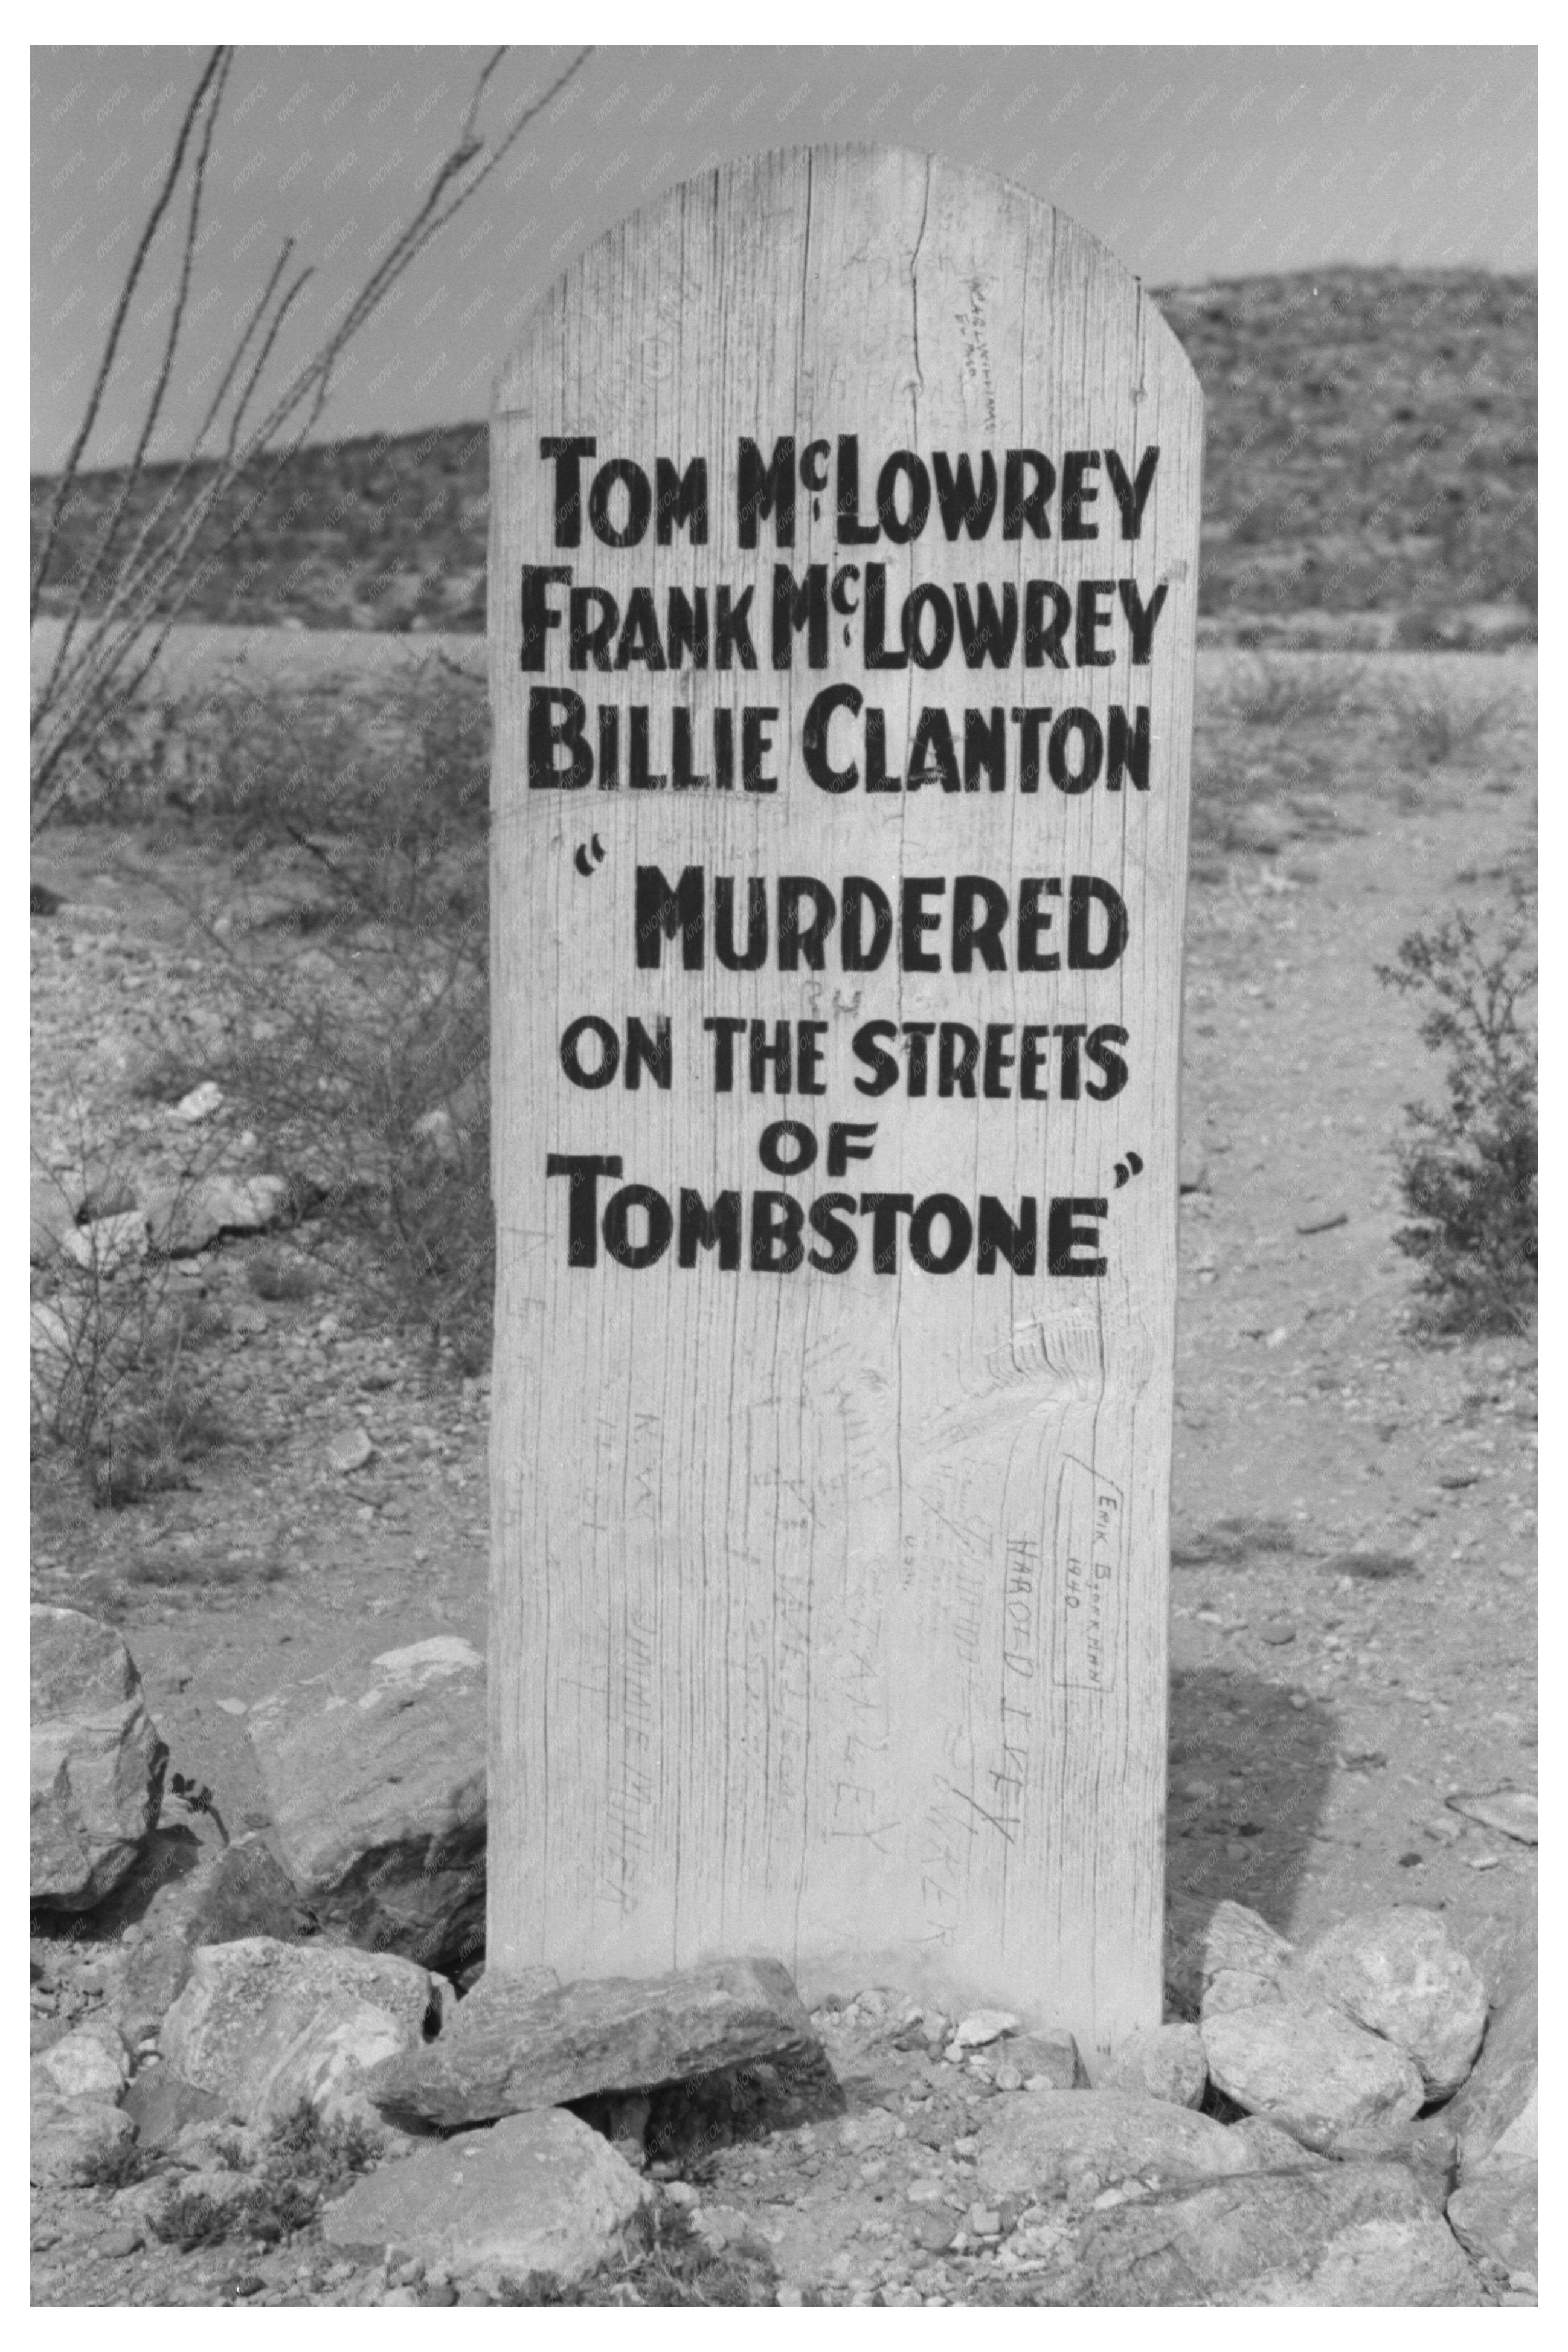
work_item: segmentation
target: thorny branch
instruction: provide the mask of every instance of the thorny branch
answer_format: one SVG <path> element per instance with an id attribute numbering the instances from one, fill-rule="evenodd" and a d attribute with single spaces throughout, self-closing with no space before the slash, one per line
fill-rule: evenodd
<path id="1" fill-rule="evenodd" d="M 493 145 L 478 131 L 479 109 L 507 49 L 494 49 L 477 73 L 454 146 L 439 164 L 422 199 L 343 310 L 338 322 L 247 428 L 246 419 L 258 395 L 283 326 L 313 272 L 308 267 L 287 278 L 295 241 L 287 238 L 245 325 L 191 448 L 117 567 L 110 562 L 146 467 L 146 456 L 167 392 L 185 323 L 213 135 L 235 52 L 222 44 L 210 53 L 182 119 L 168 168 L 128 268 L 82 419 L 54 490 L 32 572 L 30 620 L 36 624 L 60 530 L 116 361 L 130 304 L 196 138 L 168 338 L 114 505 L 80 581 L 30 713 L 32 831 L 37 835 L 69 789 L 72 765 L 129 702 L 152 667 L 202 575 L 193 555 L 202 530 L 242 476 L 251 493 L 204 563 L 229 545 L 323 413 L 341 356 L 426 247 L 486 182 L 523 133 L 575 76 L 591 51 L 584 47 L 543 92 L 527 103 Z M 230 393 L 236 393 L 219 455 L 203 457 Z M 107 575 L 110 584 L 96 614 L 87 609 Z"/>

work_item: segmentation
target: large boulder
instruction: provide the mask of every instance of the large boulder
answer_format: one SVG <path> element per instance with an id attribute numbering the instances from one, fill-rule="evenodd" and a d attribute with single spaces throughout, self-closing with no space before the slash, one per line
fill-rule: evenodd
<path id="1" fill-rule="evenodd" d="M 1429 2099 L 1451 2094 L 1464 2081 L 1480 2046 L 1487 2013 L 1486 1987 L 1467 1958 L 1450 1944 L 1439 1914 L 1409 1905 L 1353 1916 L 1316 1937 L 1300 1951 L 1294 1967 L 1317 1995 L 1406 2053 L 1421 2070 Z"/>
<path id="2" fill-rule="evenodd" d="M 1481 2160 L 1466 2166 L 1461 2185 L 1448 2200 L 1448 2221 L 1467 2249 L 1478 2258 L 1489 2259 L 1507 2273 L 1539 2277 L 1539 2241 L 1538 2100 L 1533 2098 Z"/>
<path id="3" fill-rule="evenodd" d="M 1166 2101 L 1120 2091 L 1094 2090 L 1067 2093 L 1050 2091 L 1018 2094 L 988 2108 L 976 2159 L 978 2182 L 990 2199 L 1046 2197 L 1065 2190 L 1074 2176 L 1092 2171 L 1105 2186 L 1126 2180 L 1182 2184 L 1249 2171 L 1258 2160 L 1249 2145 L 1215 2120 Z"/>
<path id="4" fill-rule="evenodd" d="M 1479 2163 L 1533 2101 L 1538 2088 L 1539 2019 L 1538 1943 L 1532 1928 L 1504 1958 L 1480 2055 L 1463 2087 L 1444 2113 L 1460 2138 L 1462 2166 L 1466 2170 Z"/>
<path id="5" fill-rule="evenodd" d="M 600 2094 L 645 2092 L 704 2074 L 807 2050 L 816 2043 L 809 2018 L 787 1970 L 777 1961 L 745 1958 L 650 1979 L 541 1984 L 536 1971 L 519 1979 L 487 1974 L 455 2011 L 439 2040 L 409 2049 L 378 2068 L 370 2088 L 382 2112 L 401 2122 L 453 2127 Z"/>
<path id="6" fill-rule="evenodd" d="M 577 2284 L 616 2252 L 624 2225 L 650 2196 L 643 2180 L 601 2137 L 565 2110 L 549 2108 L 509 2116 L 487 2130 L 465 2132 L 363 2178 L 322 2216 L 322 2236 L 332 2245 L 442 2263 L 457 2275 L 495 2290 L 507 2280 L 564 2290 Z"/>
<path id="7" fill-rule="evenodd" d="M 1270 2001 L 1248 2009 L 1205 2015 L 1201 2031 L 1210 2077 L 1219 2089 L 1250 2113 L 1262 2115 L 1310 2147 L 1330 2153 L 1342 2135 L 1373 2125 L 1415 2117 L 1426 2095 L 1419 2069 L 1403 2053 L 1333 2008 L 1307 2009 L 1291 2002 Z"/>
<path id="8" fill-rule="evenodd" d="M 30 2109 L 30 2181 L 38 2187 L 82 2184 L 97 2178 L 100 2165 L 134 2145 L 137 2128 L 131 2116 L 111 2104 L 35 2094 Z"/>
<path id="9" fill-rule="evenodd" d="M 482 1945 L 486 1882 L 486 1668 L 482 1654 L 460 1636 L 445 1633 L 287 1685 L 254 1706 L 246 1724 L 289 1876 L 325 1926 L 359 1943 L 455 1970 Z"/>
<path id="10" fill-rule="evenodd" d="M 32 1902 L 70 1911 L 90 1910 L 127 1874 L 158 1818 L 167 1752 L 146 1709 L 140 1676 L 124 1642 L 114 1629 L 70 1609 L 35 1604 L 31 1609 L 30 1883 Z"/>
<path id="11" fill-rule="evenodd" d="M 1134 2203 L 1091 2216 L 1081 2239 L 1068 2301 L 1104 2306 L 1474 2307 L 1486 2300 L 1456 2241 L 1407 2173 L 1393 2165 L 1330 2165 L 1228 2179 L 1179 2196 Z"/>
<path id="12" fill-rule="evenodd" d="M 294 1946 L 258 1936 L 195 1951 L 189 1981 L 164 2020 L 158 2042 L 161 2055 L 188 2084 L 222 2100 L 226 2112 L 253 2124 L 276 2119 L 307 2100 L 328 2120 L 379 2120 L 363 2086 L 376 2064 L 419 2043 L 440 2021 L 443 1990 L 423 1967 L 393 1956 L 319 1944 Z"/>
<path id="13" fill-rule="evenodd" d="M 134 1868 L 101 1907 L 95 1924 L 118 1947 L 107 1995 L 125 2032 L 136 2043 L 154 2033 L 190 1977 L 195 1949 L 260 1935 L 297 1942 L 311 1932 L 315 1924 L 278 1863 L 260 1836 L 247 1833 L 228 1845 L 201 1843 L 186 1828 L 155 1832 Z"/>

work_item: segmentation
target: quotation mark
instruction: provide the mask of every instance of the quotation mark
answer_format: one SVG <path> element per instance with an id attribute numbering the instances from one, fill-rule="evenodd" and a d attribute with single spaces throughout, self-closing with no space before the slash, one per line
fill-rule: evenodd
<path id="1" fill-rule="evenodd" d="M 1129 1150 L 1124 1160 L 1118 1160 L 1114 1165 L 1114 1179 L 1116 1187 L 1120 1189 L 1129 1181 L 1131 1177 L 1142 1172 L 1144 1161 L 1136 1150 Z"/>
<path id="2" fill-rule="evenodd" d="M 576 851 L 574 862 L 577 869 L 581 876 L 590 877 L 596 867 L 602 863 L 607 854 L 596 833 L 591 837 L 591 844 L 580 845 Z"/>

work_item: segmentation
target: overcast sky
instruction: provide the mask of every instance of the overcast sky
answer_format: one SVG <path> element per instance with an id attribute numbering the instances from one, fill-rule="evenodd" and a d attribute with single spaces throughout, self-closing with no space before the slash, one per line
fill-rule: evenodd
<path id="1" fill-rule="evenodd" d="M 483 417 L 495 372 L 529 306 L 579 249 L 660 190 L 726 157 L 789 144 L 852 140 L 933 151 L 996 170 L 1070 211 L 1154 286 L 1348 262 L 1531 270 L 1536 267 L 1536 58 L 1533 48 L 606 48 L 597 52 L 415 270 L 351 355 L 320 431 L 333 437 Z M 215 140 L 184 375 L 205 385 L 171 399 L 163 453 L 184 447 L 213 373 L 287 232 L 319 266 L 302 330 L 350 294 L 451 142 L 483 50 L 430 47 L 242 49 L 234 66 Z M 32 60 L 32 465 L 57 463 L 79 418 L 110 310 L 204 51 L 169 48 L 33 48 Z M 89 455 L 113 462 L 161 347 L 176 247 L 167 230 L 131 318 L 125 362 Z M 568 65 L 572 51 L 520 48 L 497 74 L 483 121 L 498 128 Z"/>

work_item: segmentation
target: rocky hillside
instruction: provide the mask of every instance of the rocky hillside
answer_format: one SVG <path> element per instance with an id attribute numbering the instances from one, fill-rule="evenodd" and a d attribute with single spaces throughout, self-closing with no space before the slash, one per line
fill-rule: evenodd
<path id="1" fill-rule="evenodd" d="M 1160 299 L 1202 379 L 1207 401 L 1201 627 L 1208 642 L 1306 645 L 1340 637 L 1370 646 L 1496 646 L 1535 637 L 1537 289 L 1534 278 L 1342 268 L 1173 290 Z M 205 536 L 205 583 L 188 611 L 193 618 L 322 627 L 483 629 L 487 512 L 487 430 L 480 424 L 311 446 L 230 499 Z M 62 610 L 118 478 L 102 473 L 82 479 L 46 602 Z M 149 474 L 138 499 L 143 510 L 165 488 L 168 471 Z M 36 519 L 51 484 L 36 476 L 31 488 Z"/>

